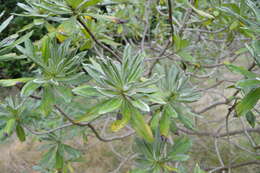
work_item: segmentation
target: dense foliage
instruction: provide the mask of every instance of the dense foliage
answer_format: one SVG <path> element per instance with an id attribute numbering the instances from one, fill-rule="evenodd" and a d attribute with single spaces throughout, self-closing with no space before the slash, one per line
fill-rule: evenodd
<path id="1" fill-rule="evenodd" d="M 257 117 L 259 113 L 260 85 L 259 69 L 260 65 L 260 11 L 258 2 L 251 0 L 157 0 L 26 0 L 17 4 L 21 11 L 12 11 L 11 16 L 1 23 L 0 32 L 4 34 L 9 23 L 18 17 L 31 22 L 7 35 L 1 36 L 0 49 L 0 62 L 24 62 L 26 67 L 19 78 L 0 79 L 0 87 L 17 87 L 20 91 L 17 96 L 11 96 L 2 101 L 0 107 L 0 139 L 4 141 L 14 134 L 23 142 L 34 136 L 43 143 L 42 147 L 45 152 L 33 169 L 45 173 L 72 173 L 78 169 L 71 163 L 84 161 L 81 151 L 67 143 L 72 139 L 94 135 L 99 141 L 110 142 L 135 136 L 135 144 L 128 142 L 133 151 L 126 161 L 131 159 L 135 160 L 128 173 L 159 173 L 176 172 L 181 173 L 192 172 L 196 173 L 225 171 L 252 164 L 259 164 L 259 137 L 250 134 L 260 132 Z M 191 167 L 185 164 L 190 157 L 193 140 L 192 135 L 213 137 L 216 142 L 219 138 L 227 140 L 229 156 L 224 162 L 215 144 L 220 166 L 198 163 Z M 224 117 L 217 131 L 203 132 L 198 122 L 208 122 L 206 112 L 220 105 L 227 105 L 227 113 L 215 112 L 216 116 Z M 245 162 L 234 162 L 234 156 L 232 136 L 245 133 L 248 137 L 249 149 Z M 225 89 L 233 94 L 216 93 L 218 102 L 208 103 L 200 111 L 193 106 L 209 93 L 214 95 L 214 89 L 224 83 Z M 233 130 L 229 125 L 232 119 L 246 120 L 251 127 L 239 126 L 239 130 Z M 107 138 L 103 131 L 114 133 L 114 137 Z M 119 165 L 116 171 L 120 172 L 121 164 Z M 239 76 L 231 80 L 230 76 Z M 109 122 L 111 128 L 106 128 Z"/>

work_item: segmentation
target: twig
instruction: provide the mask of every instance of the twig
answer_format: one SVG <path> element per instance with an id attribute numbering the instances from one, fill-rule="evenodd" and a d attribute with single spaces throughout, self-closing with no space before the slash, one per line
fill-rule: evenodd
<path id="1" fill-rule="evenodd" d="M 146 36 L 148 30 L 150 25 L 149 24 L 149 20 L 151 8 L 150 5 L 151 7 L 151 1 L 153 0 L 148 0 L 147 4 L 146 2 L 145 10 L 146 8 L 145 15 L 145 27 L 143 33 L 143 35 L 141 43 L 141 49 L 143 53 L 144 50 L 144 44 Z"/>
<path id="2" fill-rule="evenodd" d="M 86 31 L 97 45 L 111 53 L 116 59 L 117 60 L 121 63 L 122 61 L 120 56 L 118 55 L 111 49 L 97 40 L 97 39 L 91 31 L 87 26 L 83 20 L 79 15 L 77 18 L 77 20 Z"/>
<path id="3" fill-rule="evenodd" d="M 174 29 L 172 15 L 172 4 L 171 0 L 168 0 L 168 19 L 170 24 L 171 30 L 171 34 L 172 40 L 173 42 L 174 34 Z"/>
<path id="4" fill-rule="evenodd" d="M 228 135 L 232 136 L 240 134 L 245 132 L 245 130 L 238 130 L 231 131 L 228 133 L 221 133 L 219 134 L 211 132 L 196 131 L 192 131 L 187 129 L 185 129 L 178 127 L 178 130 L 185 133 L 189 135 L 204 136 L 214 137 L 219 138 L 223 137 L 227 137 Z M 260 127 L 258 128 L 247 128 L 246 131 L 249 133 L 260 133 Z"/>
<path id="5" fill-rule="evenodd" d="M 250 161 L 237 164 L 230 165 L 229 167 L 227 166 L 217 168 L 211 169 L 213 168 L 209 168 L 205 169 L 205 171 L 209 171 L 209 173 L 217 172 L 227 170 L 233 168 L 237 168 L 250 165 L 254 164 L 259 165 L 260 165 L 260 161 L 258 160 L 252 160 L 254 161 Z"/>

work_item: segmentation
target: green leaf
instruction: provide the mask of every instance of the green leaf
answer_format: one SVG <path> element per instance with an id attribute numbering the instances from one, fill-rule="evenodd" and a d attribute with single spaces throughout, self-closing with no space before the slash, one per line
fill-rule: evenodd
<path id="1" fill-rule="evenodd" d="M 196 8 L 189 3 L 188 4 L 195 12 L 201 16 L 211 19 L 212 19 L 216 18 L 212 15 L 205 12 L 201 10 L 196 9 Z"/>
<path id="2" fill-rule="evenodd" d="M 192 144 L 191 140 L 187 137 L 182 137 L 180 138 L 176 138 L 176 140 L 172 148 L 171 147 L 171 152 L 168 154 L 171 155 L 173 157 L 178 154 L 182 154 L 187 153 L 190 148 L 191 148 Z"/>
<path id="3" fill-rule="evenodd" d="M 256 116 L 252 113 L 254 112 L 250 111 L 246 114 L 246 118 L 248 122 L 251 126 L 252 127 L 254 128 L 256 124 Z"/>
<path id="4" fill-rule="evenodd" d="M 55 166 L 56 156 L 56 147 L 55 146 L 51 147 L 48 151 L 49 152 L 47 152 L 43 155 L 41 160 L 40 161 L 40 165 L 44 167 L 50 167 L 50 168 Z"/>
<path id="5" fill-rule="evenodd" d="M 31 95 L 32 94 L 34 94 L 32 93 L 42 85 L 38 83 L 35 83 L 34 81 L 30 81 L 26 83 L 23 87 L 20 94 L 21 94 L 22 97 L 27 97 Z"/>
<path id="6" fill-rule="evenodd" d="M 55 168 L 59 169 L 63 168 L 64 163 L 64 159 L 62 155 L 59 151 L 59 148 L 56 153 L 55 160 L 56 160 L 55 164 Z"/>
<path id="7" fill-rule="evenodd" d="M 207 173 L 205 171 L 201 170 L 198 164 L 196 164 L 196 166 L 194 170 L 194 173 Z"/>
<path id="8" fill-rule="evenodd" d="M 75 159 L 80 157 L 81 156 L 81 152 L 80 151 L 76 149 L 71 147 L 71 146 L 64 144 L 63 143 L 64 151 L 66 151 L 72 158 L 76 158 Z"/>
<path id="9" fill-rule="evenodd" d="M 0 26 L 0 33 L 6 28 L 13 18 L 13 16 L 11 16 L 3 22 L 2 23 Z"/>
<path id="10" fill-rule="evenodd" d="M 72 99 L 73 95 L 72 94 L 71 88 L 70 88 L 66 86 L 62 86 L 60 85 L 56 87 L 58 95 L 61 96 L 66 103 L 70 103 Z"/>
<path id="11" fill-rule="evenodd" d="M 164 111 L 166 115 L 167 114 L 170 118 L 170 116 L 174 118 L 178 118 L 178 114 L 173 107 L 169 104 L 165 105 L 163 108 L 163 113 Z"/>
<path id="12" fill-rule="evenodd" d="M 17 124 L 16 127 L 16 133 L 20 141 L 23 142 L 26 140 L 26 135 L 24 131 L 24 130 L 20 124 Z"/>
<path id="13" fill-rule="evenodd" d="M 246 88 L 255 88 L 260 87 L 260 78 L 255 78 L 257 79 L 247 79 L 238 81 L 235 85 L 236 87 L 245 89 Z"/>
<path id="14" fill-rule="evenodd" d="M 170 157 L 171 161 L 185 161 L 189 159 L 189 156 L 184 154 L 178 154 L 174 155 Z"/>
<path id="15" fill-rule="evenodd" d="M 84 9 L 90 6 L 96 5 L 97 4 L 103 0 L 84 0 L 83 3 L 80 4 L 78 8 L 83 10 Z"/>
<path id="16" fill-rule="evenodd" d="M 245 77 L 252 78 L 257 77 L 257 75 L 249 71 L 243 67 L 241 66 L 237 66 L 226 62 L 225 64 L 226 66 L 230 71 L 238 73 L 244 75 Z"/>
<path id="17" fill-rule="evenodd" d="M 4 87 L 8 87 L 13 86 L 20 83 L 24 83 L 32 80 L 35 78 L 18 78 L 16 79 L 4 79 L 0 80 L 0 86 Z"/>
<path id="18" fill-rule="evenodd" d="M 5 61 L 14 60 L 19 59 L 17 60 L 24 59 L 27 57 L 22 55 L 20 56 L 19 56 L 13 53 L 9 53 L 11 54 L 0 55 L 0 61 Z"/>
<path id="19" fill-rule="evenodd" d="M 151 129 L 147 123 L 146 123 L 144 118 L 142 114 L 134 107 L 128 103 L 126 103 L 126 105 L 122 111 L 122 115 L 129 114 L 131 115 L 131 121 L 130 121 L 132 126 L 140 137 L 144 138 L 147 142 L 153 142 L 154 140 L 153 134 Z"/>
<path id="20" fill-rule="evenodd" d="M 16 120 L 13 118 L 8 120 L 4 129 L 4 132 L 5 136 L 10 136 L 12 134 L 16 124 Z"/>
<path id="21" fill-rule="evenodd" d="M 258 89 L 254 89 L 249 92 L 236 106 L 235 109 L 238 116 L 243 116 L 247 114 L 256 104 L 260 98 L 260 88 L 256 88 Z"/>
<path id="22" fill-rule="evenodd" d="M 161 112 L 160 111 L 156 111 L 156 113 L 154 113 L 151 121 L 150 125 L 152 129 L 152 130 L 156 130 L 158 128 L 161 116 Z"/>
<path id="23" fill-rule="evenodd" d="M 90 122 L 94 120 L 100 116 L 100 115 L 111 112 L 117 109 L 121 106 L 122 102 L 122 99 L 118 98 L 110 98 L 112 99 L 106 100 L 94 106 L 87 111 L 77 122 Z"/>
<path id="24" fill-rule="evenodd" d="M 42 113 L 46 116 L 52 111 L 52 108 L 55 102 L 55 98 L 52 87 L 50 85 L 46 85 L 45 87 L 44 85 L 42 100 L 41 99 L 40 109 Z"/>
<path id="25" fill-rule="evenodd" d="M 170 128 L 171 121 L 170 120 L 170 114 L 168 114 L 168 112 L 164 110 L 161 118 L 159 124 L 160 122 L 160 134 L 165 137 L 168 137 Z M 167 106 L 168 105 L 164 106 L 167 107 Z"/>
<path id="26" fill-rule="evenodd" d="M 96 88 L 89 85 L 82 85 L 84 86 L 80 86 L 73 89 L 72 92 L 78 95 L 86 97 L 97 96 L 101 96 L 101 95 L 97 90 Z"/>
<path id="27" fill-rule="evenodd" d="M 150 110 L 150 109 L 149 105 L 142 101 L 143 100 L 137 99 L 139 100 L 135 100 L 133 101 L 131 100 L 132 105 L 141 110 L 145 112 L 149 112 Z"/>
<path id="28" fill-rule="evenodd" d="M 190 129 L 194 129 L 194 127 L 193 123 L 189 118 L 184 115 L 180 114 L 178 114 L 178 118 L 185 127 Z"/>

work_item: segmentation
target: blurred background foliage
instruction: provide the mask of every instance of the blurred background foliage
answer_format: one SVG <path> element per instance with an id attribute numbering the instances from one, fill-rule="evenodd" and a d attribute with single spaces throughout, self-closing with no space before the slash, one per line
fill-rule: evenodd
<path id="1" fill-rule="evenodd" d="M 1 61 L 0 64 L 0 78 L 16 78 L 21 77 L 25 75 L 29 75 L 27 70 L 31 65 L 32 64 L 25 60 L 21 60 L 23 61 Z M 4 32 L 3 31 L 0 35 L 0 40 L 2 40 L 8 36 L 12 34 L 16 33 L 20 30 L 25 26 L 33 22 L 33 18 L 27 18 L 19 16 L 15 16 L 15 17 L 7 27 Z M 5 13 L 1 20 L 2 21 L 3 21 L 9 17 L 12 13 L 14 13 L 18 14 L 24 12 L 22 11 L 24 10 L 17 6 L 18 1 L 19 2 L 26 2 L 23 0 L 1 0 L 0 3 L 0 10 L 1 12 L 5 11 Z M 46 32 L 46 31 L 43 26 L 36 26 L 33 36 L 30 38 L 33 40 L 39 40 Z"/>

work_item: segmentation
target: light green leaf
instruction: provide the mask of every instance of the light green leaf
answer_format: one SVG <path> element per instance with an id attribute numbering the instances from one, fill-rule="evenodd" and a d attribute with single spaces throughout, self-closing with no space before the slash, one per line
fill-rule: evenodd
<path id="1" fill-rule="evenodd" d="M 225 64 L 226 66 L 230 71 L 238 73 L 244 75 L 245 77 L 252 78 L 257 77 L 257 75 L 249 71 L 243 67 L 242 66 L 238 66 L 231 64 L 227 62 Z"/>
<path id="2" fill-rule="evenodd" d="M 16 79 L 4 79 L 0 80 L 0 86 L 4 87 L 8 87 L 13 86 L 20 83 L 24 83 L 32 80 L 35 78 L 18 78 Z"/>
<path id="3" fill-rule="evenodd" d="M 189 3 L 188 3 L 191 8 L 198 14 L 201 16 L 211 19 L 212 19 L 216 18 L 212 15 L 205 12 L 201 10 L 196 9 L 196 8 Z"/>
<path id="4" fill-rule="evenodd" d="M 255 88 L 260 87 L 260 78 L 255 78 L 257 79 L 248 79 L 242 80 L 237 82 L 235 86 L 239 88 Z"/>
<path id="5" fill-rule="evenodd" d="M 160 134 L 165 137 L 167 138 L 169 134 L 170 126 L 171 123 L 170 118 L 170 114 L 168 114 L 168 112 L 164 110 L 161 118 L 159 124 L 160 122 L 159 126 L 160 124 Z M 166 106 L 168 105 L 164 106 L 164 107 L 168 107 Z"/>
<path id="6" fill-rule="evenodd" d="M 4 129 L 4 132 L 5 136 L 10 136 L 12 134 L 16 124 L 16 119 L 13 118 L 8 120 Z"/>
<path id="7" fill-rule="evenodd" d="M 131 116 L 131 121 L 130 121 L 132 126 L 140 137 L 144 138 L 147 142 L 153 142 L 154 140 L 153 134 L 151 129 L 149 125 L 145 122 L 145 120 L 143 116 L 136 108 L 132 106 L 127 103 L 127 104 L 123 110 L 122 109 L 122 114 L 130 114 Z"/>
<path id="8" fill-rule="evenodd" d="M 20 94 L 21 94 L 22 97 L 27 97 L 31 95 L 32 93 L 33 95 L 33 92 L 41 86 L 41 84 L 33 82 L 34 81 L 30 81 L 26 83 L 23 87 Z"/>
<path id="9" fill-rule="evenodd" d="M 174 118 L 178 118 L 178 114 L 173 107 L 169 104 L 165 105 L 163 110 L 165 113 L 166 114 L 170 117 L 170 116 Z"/>
<path id="10" fill-rule="evenodd" d="M 44 87 L 43 94 L 41 102 L 40 107 L 41 112 L 46 116 L 52 111 L 53 104 L 55 103 L 55 98 L 52 87 L 48 85 L 47 85 L 45 86 Z"/>
<path id="11" fill-rule="evenodd" d="M 201 170 L 198 164 L 196 164 L 196 166 L 194 170 L 194 173 L 207 173 L 205 171 Z"/>
<path id="12" fill-rule="evenodd" d="M 94 120 L 100 116 L 100 115 L 111 112 L 117 109 L 121 106 L 122 102 L 122 99 L 118 98 L 112 98 L 108 100 L 106 100 L 94 106 L 87 111 L 83 116 L 83 117 L 76 121 L 79 122 L 90 122 Z"/>
<path id="13" fill-rule="evenodd" d="M 0 26 L 0 33 L 6 28 L 13 18 L 13 16 L 11 16 L 3 22 Z"/>
<path id="14" fill-rule="evenodd" d="M 131 99 L 131 103 L 134 104 L 132 105 L 139 109 L 143 111 L 148 112 L 150 111 L 150 109 L 149 105 L 142 101 L 143 100 L 137 99 L 139 100 L 134 100 L 132 101 Z"/>
<path id="15" fill-rule="evenodd" d="M 189 156 L 184 154 L 177 154 L 169 158 L 173 161 L 185 161 L 189 159 Z"/>
<path id="16" fill-rule="evenodd" d="M 67 103 L 71 102 L 73 96 L 72 93 L 71 88 L 70 88 L 66 86 L 60 86 L 62 85 L 56 87 L 58 95 L 62 97 L 65 102 Z"/>
<path id="17" fill-rule="evenodd" d="M 84 86 L 80 86 L 73 89 L 72 92 L 78 95 L 86 97 L 97 96 L 101 96 L 101 95 L 97 90 L 97 89 L 89 85 L 82 85 Z"/>

